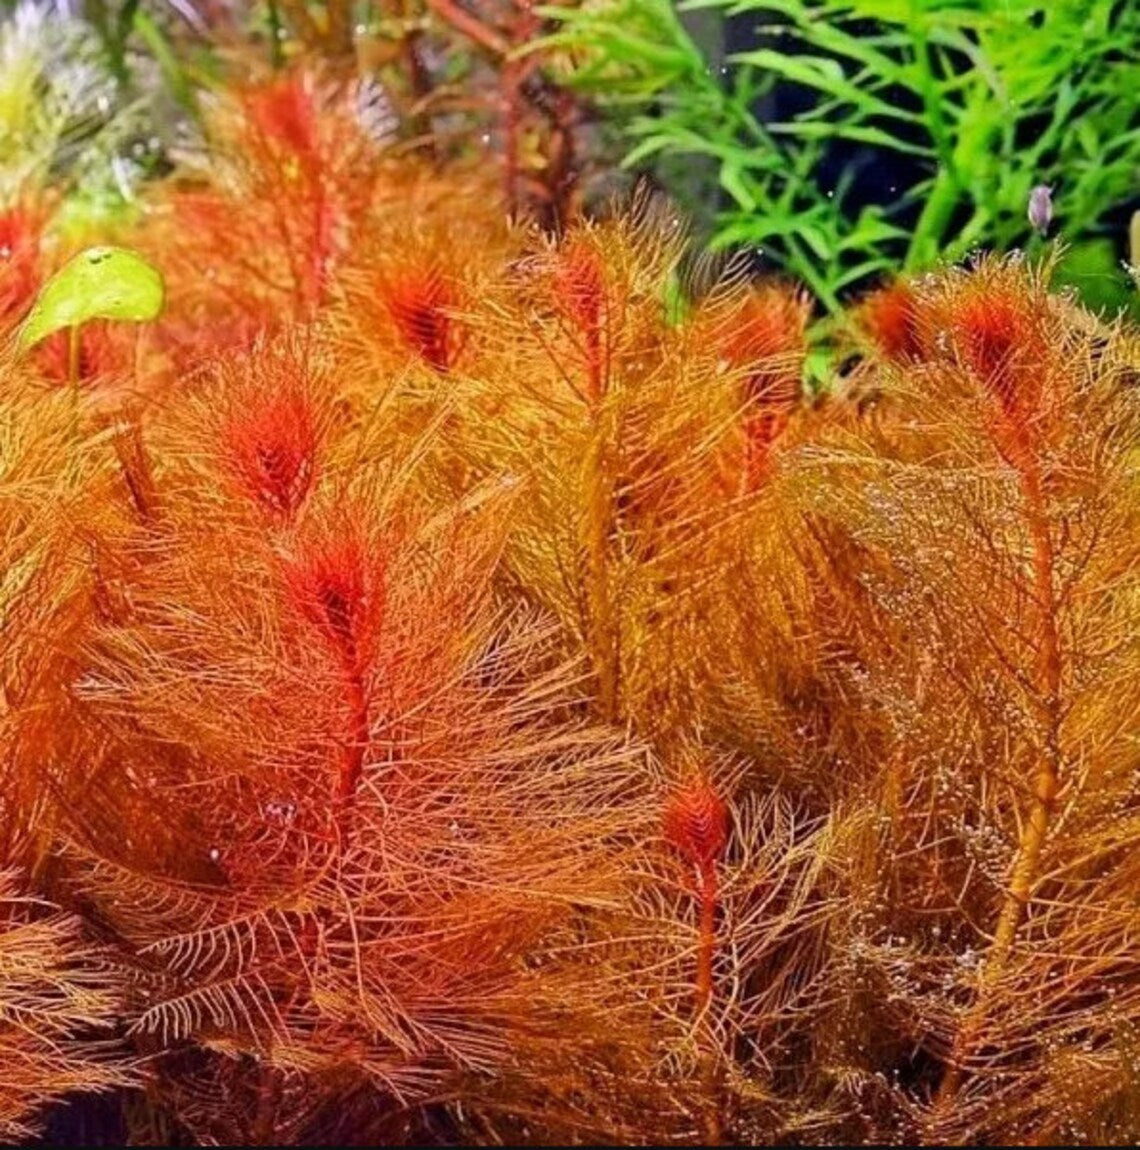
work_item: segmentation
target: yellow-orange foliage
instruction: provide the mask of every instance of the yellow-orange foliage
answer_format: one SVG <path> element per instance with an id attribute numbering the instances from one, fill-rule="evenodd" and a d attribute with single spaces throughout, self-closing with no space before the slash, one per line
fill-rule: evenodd
<path id="1" fill-rule="evenodd" d="M 747 282 L 730 268 L 699 288 L 674 212 L 651 198 L 553 237 L 509 220 L 486 175 L 399 159 L 367 134 L 348 88 L 290 70 L 235 91 L 211 112 L 209 165 L 149 192 L 138 239 L 169 277 L 170 308 L 151 332 L 91 328 L 82 390 L 61 389 L 53 347 L 19 357 L 5 344 L 0 412 L 0 843 L 7 879 L 0 918 L 0 1058 L 16 1057 L 21 1075 L 0 1080 L 0 1131 L 21 1134 L 30 1111 L 63 1089 L 114 1085 L 121 1071 L 88 1056 L 95 1031 L 146 1057 L 138 1133 L 210 1141 L 826 1142 L 1128 1142 L 1137 1136 L 1137 770 L 1140 531 L 1135 474 L 1140 344 L 1130 326 L 1099 320 L 1048 288 L 1049 269 L 1009 258 L 890 285 L 854 309 L 848 333 L 859 356 L 819 402 L 804 393 L 811 306 L 793 284 Z M 13 255 L 0 269 L 0 323 L 8 340 L 48 267 L 34 213 L 0 218 Z"/>

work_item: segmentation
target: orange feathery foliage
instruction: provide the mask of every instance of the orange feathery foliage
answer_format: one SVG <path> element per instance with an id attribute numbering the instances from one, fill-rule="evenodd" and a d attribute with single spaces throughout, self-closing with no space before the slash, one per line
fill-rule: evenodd
<path id="1" fill-rule="evenodd" d="M 91 1057 L 88 1040 L 116 1025 L 146 1067 L 140 1138 L 207 1142 L 764 1143 L 1122 1142 L 1135 1141 L 1136 921 L 1140 834 L 1135 782 L 1140 647 L 1135 643 L 1140 339 L 1048 289 L 1049 268 L 1007 258 L 890 285 L 857 305 L 849 335 L 861 353 L 824 403 L 803 395 L 811 307 L 793 285 L 748 285 L 732 264 L 691 257 L 670 206 L 639 194 L 627 211 L 550 234 L 511 223 L 485 172 L 395 160 L 360 125 L 350 86 L 291 70 L 238 90 L 209 110 L 211 165 L 151 190 L 140 240 L 169 276 L 170 306 L 151 336 L 93 324 L 85 334 L 82 392 L 60 389 L 59 348 L 4 354 L 0 420 L 0 865 L 14 874 L 0 897 L 0 1057 L 0 1131 L 23 1135 L 29 1115 L 63 1088 L 114 1086 L 121 1069 Z M 10 217 L 0 290 L 11 330 L 47 268 L 29 217 Z"/>
<path id="2" fill-rule="evenodd" d="M 771 285 L 751 292 L 724 320 L 723 351 L 731 366 L 743 374 L 744 428 L 747 445 L 746 481 L 752 488 L 762 483 L 768 471 L 772 447 L 801 403 L 803 367 L 807 346 L 805 330 L 812 303 L 806 295 Z"/>
<path id="3" fill-rule="evenodd" d="M 138 1041 L 166 1046 L 191 1039 L 210 1051 L 258 1059 L 249 1096 L 286 1097 L 303 1075 L 322 1084 L 298 1105 L 316 1106 L 365 1082 L 391 1100 L 462 1091 L 468 1075 L 492 1073 L 531 1045 L 574 1044 L 583 1058 L 611 1025 L 590 992 L 589 920 L 627 898 L 625 873 L 651 812 L 642 751 L 576 716 L 573 667 L 559 663 L 551 625 L 517 610 L 502 619 L 490 597 L 490 577 L 501 542 L 502 493 L 429 512 L 394 459 L 371 457 L 358 426 L 335 425 L 313 465 L 310 496 L 286 517 L 264 514 L 263 485 L 234 480 L 232 438 L 204 456 L 201 412 L 215 410 L 231 425 L 236 416 L 223 397 L 242 370 L 255 380 L 304 368 L 303 388 L 319 404 L 334 405 L 320 347 L 301 335 L 302 350 L 260 344 L 208 373 L 190 397 L 173 399 L 151 418 L 151 441 L 163 454 L 163 513 L 125 544 L 133 572 L 130 608 L 94 641 L 81 701 L 109 738 L 95 773 L 101 819 L 77 833 L 68 864 L 99 913 L 154 981 L 153 999 L 133 1025 Z M 259 1122 L 256 1108 L 229 1137 L 248 1138 Z M 182 1120 L 206 1130 L 209 1117 L 191 1106 Z"/>
<path id="4" fill-rule="evenodd" d="M 1121 885 L 1134 881 L 1122 846 L 1132 826 L 1128 727 L 1135 712 L 1125 620 L 1133 602 L 1136 530 L 1133 449 L 1137 423 L 1134 345 L 1120 327 L 1102 327 L 1047 287 L 1047 271 L 993 259 L 913 286 L 932 336 L 923 365 L 883 365 L 875 382 L 890 399 L 891 416 L 876 434 L 845 435 L 808 467 L 824 482 L 816 503 L 832 532 L 832 565 L 847 567 L 848 657 L 858 669 L 854 702 L 877 746 L 882 775 L 863 784 L 881 830 L 853 838 L 851 931 L 843 943 L 877 991 L 876 1027 L 910 1042 L 919 1053 L 907 1085 L 881 1103 L 907 1138 L 986 1142 L 1010 1136 L 1119 1139 L 1127 1040 L 1121 1045 L 1121 1021 L 1136 1009 L 1130 993 L 1110 992 L 1130 949 Z M 1087 1058 L 1090 1075 L 1079 1092 L 1070 1085 L 1074 1067 Z M 884 1050 L 858 1056 L 866 1071 L 882 1070 Z M 872 1121 L 861 1137 L 884 1136 Z"/>
<path id="5" fill-rule="evenodd" d="M 287 522 L 295 518 L 308 497 L 316 473 L 321 435 L 321 415 L 305 381 L 303 363 L 267 365 L 278 369 L 252 374 L 235 370 L 232 360 L 228 366 L 230 379 L 224 393 L 225 412 L 220 425 L 220 440 L 234 483 L 270 515 Z M 264 357 L 253 361 L 257 368 L 267 367 Z"/>
<path id="6" fill-rule="evenodd" d="M 178 183 L 156 195 L 151 226 L 143 236 L 167 274 L 172 307 L 160 330 L 187 363 L 204 350 L 247 345 L 260 330 L 290 319 L 311 318 L 332 290 L 334 269 L 351 249 L 368 208 L 381 152 L 357 116 L 353 86 L 325 81 L 300 68 L 265 81 L 256 81 L 218 100 L 207 126 L 206 163 L 194 182 L 190 166 Z"/>
<path id="7" fill-rule="evenodd" d="M 457 325 L 453 315 L 457 305 L 456 293 L 449 284 L 446 275 L 437 266 L 413 267 L 399 277 L 380 284 L 381 300 L 405 345 L 434 370 L 444 375 L 451 367 L 458 352 Z"/>
<path id="8" fill-rule="evenodd" d="M 862 302 L 855 313 L 856 326 L 870 341 L 875 351 L 888 361 L 900 364 L 917 361 L 923 358 L 925 351 L 918 297 L 913 289 L 905 280 L 899 279 L 871 293 Z"/>
<path id="9" fill-rule="evenodd" d="M 125 1085 L 129 1077 L 108 1040 L 125 1011 L 125 982 L 107 953 L 100 953 L 85 936 L 84 923 L 37 897 L 62 823 L 95 740 L 74 718 L 70 692 L 83 667 L 78 652 L 91 627 L 100 588 L 90 558 L 113 502 L 111 458 L 106 451 L 75 436 L 74 410 L 68 396 L 43 390 L 27 367 L 5 356 L 0 365 L 4 385 L 0 405 L 0 613 L 4 632 L 0 678 L 0 1139 L 15 1140 L 31 1136 L 45 1104 L 65 1094 Z"/>
<path id="10" fill-rule="evenodd" d="M 111 1089 L 128 1085 L 132 1079 L 122 1061 L 113 1061 L 106 1033 L 123 1011 L 123 996 L 116 992 L 117 975 L 105 956 L 83 941 L 81 922 L 19 892 L 22 885 L 14 872 L 0 872 L 0 1066 L 0 1138 L 13 1142 L 35 1136 L 39 1111 L 47 1102 L 73 1092 Z"/>

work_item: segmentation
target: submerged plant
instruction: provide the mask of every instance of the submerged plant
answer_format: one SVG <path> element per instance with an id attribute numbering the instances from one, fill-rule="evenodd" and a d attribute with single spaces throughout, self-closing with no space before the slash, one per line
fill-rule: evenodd
<path id="1" fill-rule="evenodd" d="M 850 533 L 833 535 L 833 560 L 858 572 L 849 632 L 870 728 L 880 732 L 882 848 L 872 865 L 880 902 L 868 896 L 862 952 L 900 1026 L 932 1060 L 907 1109 L 919 1137 L 986 1142 L 1017 1136 L 1120 1140 L 1129 1128 L 1120 1108 L 1133 1089 L 1129 1053 L 1135 1006 L 1122 978 L 1129 954 L 1130 842 L 1134 788 L 1131 605 L 1135 600 L 1135 345 L 1126 329 L 1100 327 L 1066 299 L 1047 293 L 1046 272 L 991 259 L 973 269 L 893 289 L 891 311 L 905 296 L 908 337 L 900 340 L 882 297 L 870 313 L 884 356 L 877 375 L 884 415 L 873 435 L 849 438 L 818 456 L 820 516 Z M 1069 1086 L 1076 1065 L 1086 1066 L 1079 1092 Z"/>
<path id="2" fill-rule="evenodd" d="M 588 1057 L 591 1044 L 612 1025 L 590 991 L 589 922 L 622 906 L 649 794 L 643 752 L 577 716 L 572 692 L 577 671 L 557 658 L 552 627 L 526 611 L 497 612 L 488 587 L 503 528 L 483 509 L 421 507 L 406 471 L 392 460 L 361 466 L 359 432 L 330 417 L 337 396 L 322 346 L 300 334 L 283 344 L 262 343 L 224 365 L 192 401 L 175 401 L 151 429 L 167 475 L 161 511 L 125 548 L 132 576 L 130 606 L 102 628 L 80 695 L 108 739 L 91 781 L 99 817 L 77 830 L 72 866 L 84 892 L 153 985 L 151 1000 L 131 1024 L 138 1042 L 168 1050 L 193 1041 L 203 1052 L 187 1073 L 207 1075 L 230 1058 L 234 1083 L 250 1082 L 249 1107 L 227 1138 L 276 1137 L 303 1127 L 321 1106 L 369 1086 L 379 1119 L 426 1096 L 447 1098 L 556 1035 Z M 187 1099 L 176 1078 L 165 1095 L 182 1122 L 203 1138 L 225 1117 Z M 312 1085 L 295 1110 L 278 1108 L 303 1079 Z"/>
<path id="3" fill-rule="evenodd" d="M 112 1060 L 106 1033 L 123 1010 L 123 996 L 116 988 L 117 976 L 107 957 L 83 940 L 81 921 L 21 893 L 20 876 L 8 871 L 0 873 L 0 1057 L 4 1070 L 0 1085 L 0 1137 L 10 1142 L 35 1136 L 41 1109 L 52 1099 L 74 1092 L 111 1089 L 129 1084 L 130 1078 L 123 1063 Z"/>

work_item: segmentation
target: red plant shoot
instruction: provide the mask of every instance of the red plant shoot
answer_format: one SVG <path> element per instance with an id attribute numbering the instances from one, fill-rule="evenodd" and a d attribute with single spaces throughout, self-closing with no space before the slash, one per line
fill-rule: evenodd
<path id="1" fill-rule="evenodd" d="M 317 117 L 317 108 L 312 88 L 305 73 L 294 73 L 253 89 L 247 93 L 245 102 L 251 122 L 269 144 L 293 153 L 298 161 L 309 166 L 318 163 L 320 142 Z"/>
<path id="2" fill-rule="evenodd" d="M 336 797 L 338 811 L 350 805 L 360 779 L 370 731 L 367 679 L 383 614 L 386 583 L 383 565 L 369 552 L 368 541 L 347 515 L 326 520 L 301 534 L 286 571 L 288 589 L 301 614 L 321 638 L 337 662 L 349 718 L 349 731 L 341 762 Z"/>
<path id="3" fill-rule="evenodd" d="M 317 446 L 317 428 L 311 401 L 300 388 L 286 385 L 275 391 L 250 391 L 232 411 L 223 428 L 224 451 L 233 474 L 247 494 L 270 513 L 286 519 L 293 518 L 306 499 L 313 481 Z"/>
<path id="4" fill-rule="evenodd" d="M 804 296 L 778 286 L 766 286 L 751 293 L 741 310 L 728 318 L 732 328 L 722 335 L 725 354 L 730 364 L 743 372 L 744 428 L 746 440 L 746 483 L 749 490 L 756 490 L 768 472 L 772 447 L 783 432 L 792 413 L 800 403 L 802 370 L 807 347 L 805 331 L 811 303 Z"/>
<path id="5" fill-rule="evenodd" d="M 570 242 L 560 252 L 553 279 L 554 296 L 561 311 L 570 322 L 582 340 L 587 377 L 587 396 L 591 402 L 597 402 L 604 393 L 603 333 L 607 308 L 604 275 L 599 254 L 596 249 L 583 242 Z"/>
<path id="6" fill-rule="evenodd" d="M 864 300 L 857 313 L 857 322 L 882 357 L 890 363 L 905 364 L 920 361 L 924 356 L 923 340 L 919 325 L 919 302 L 910 286 L 904 280 L 898 280 L 872 293 Z"/>
<path id="7" fill-rule="evenodd" d="M 1044 350 L 1037 321 L 1032 312 L 1032 303 L 1014 292 L 1004 290 L 1001 285 L 981 283 L 968 292 L 950 314 L 951 329 L 961 357 L 998 403 L 1011 427 L 1022 425 L 1035 409 L 1040 388 L 1039 372 Z"/>
<path id="8" fill-rule="evenodd" d="M 705 1120 L 705 1141 L 711 1145 L 721 1144 L 723 1131 L 716 1086 L 718 1053 L 716 1041 L 708 1014 L 713 992 L 713 966 L 716 948 L 716 918 L 719 898 L 717 863 L 728 841 L 728 808 L 706 777 L 698 776 L 675 793 L 666 805 L 664 831 L 667 841 L 696 869 L 696 892 L 699 908 L 697 967 L 694 995 L 694 1011 L 703 1033 L 702 1075 L 707 1093 Z"/>
<path id="9" fill-rule="evenodd" d="M 708 1006 L 712 991 L 712 969 L 715 946 L 715 921 L 718 893 L 716 864 L 728 840 L 728 807 L 707 780 L 700 779 L 686 785 L 671 798 L 665 810 L 664 831 L 667 840 L 696 870 L 698 882 L 697 890 L 700 912 L 697 977 L 695 997 L 698 1014 Z"/>
<path id="10" fill-rule="evenodd" d="M 385 282 L 381 288 L 384 304 L 403 341 L 420 358 L 440 374 L 445 374 L 452 368 L 457 351 L 457 328 L 451 313 L 458 301 L 446 275 L 435 265 L 409 270 Z"/>

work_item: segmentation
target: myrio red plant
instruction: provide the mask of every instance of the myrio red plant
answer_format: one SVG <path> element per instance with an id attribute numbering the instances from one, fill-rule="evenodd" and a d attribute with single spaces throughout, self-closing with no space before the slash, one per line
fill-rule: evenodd
<path id="1" fill-rule="evenodd" d="M 622 859 L 635 857 L 634 831 L 650 811 L 638 750 L 574 717 L 574 668 L 556 658 L 550 625 L 527 613 L 497 618 L 488 583 L 509 509 L 497 501 L 429 510 L 394 460 L 360 466 L 360 430 L 320 420 L 336 397 L 322 345 L 301 333 L 286 345 L 263 344 L 225 363 L 153 421 L 151 444 L 166 462 L 162 513 L 124 545 L 135 573 L 130 610 L 96 638 L 82 698 L 110 736 L 96 777 L 107 798 L 105 818 L 76 838 L 72 867 L 85 894 L 154 981 L 151 1001 L 132 1024 L 140 1042 L 243 1055 L 260 1085 L 250 1093 L 284 1099 L 300 1075 L 314 1075 L 311 1096 L 273 1117 L 271 1130 L 302 1129 L 323 1106 L 368 1084 L 394 1101 L 462 1093 L 468 1076 L 491 1073 L 563 1016 L 526 972 L 530 961 L 551 965 L 551 991 L 570 974 L 588 986 L 589 951 L 569 943 L 573 934 L 629 896 Z M 169 1102 L 192 1130 L 217 1130 L 210 1115 L 182 1101 L 173 1084 Z M 575 1015 L 587 1048 L 605 1022 L 586 994 Z M 253 1101 L 230 1138 L 248 1138 L 260 1120 Z M 257 380 L 262 403 L 235 407 L 225 391 L 247 394 Z M 205 1053 L 193 1073 L 211 1074 Z M 133 823 L 128 839 L 114 810 Z"/>
<path id="2" fill-rule="evenodd" d="M 23 1138 L 63 1090 L 118 1089 L 129 1139 L 157 1143 L 695 1144 L 1127 1142 L 1136 1140 L 1136 800 L 1138 335 L 1130 325 L 1093 316 L 1049 286 L 1050 265 L 1008 258 L 887 283 L 835 327 L 818 327 L 798 285 L 747 279 L 738 263 L 694 255 L 672 206 L 643 192 L 605 217 L 528 224 L 504 202 L 503 170 L 407 154 L 369 131 L 342 53 L 321 79 L 298 61 L 205 101 L 209 148 L 140 194 L 134 236 L 169 278 L 167 311 L 125 335 L 55 303 L 67 353 L 26 335 L 27 318 L 68 245 L 35 214 L 4 217 L 11 258 L 0 262 L 0 623 L 0 1131 Z M 502 67 L 509 94 L 530 102 L 538 70 L 506 42 L 540 12 L 506 5 L 449 8 Z M 399 25 L 396 45 L 430 45 L 430 29 Z M 344 32 L 301 4 L 322 42 Z M 829 370 L 817 332 L 840 344 Z"/>

